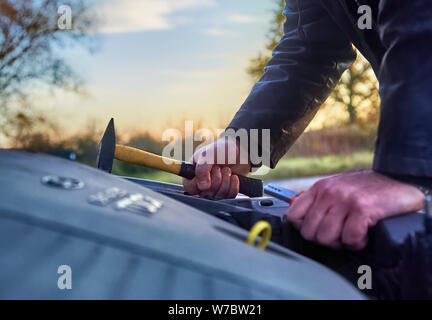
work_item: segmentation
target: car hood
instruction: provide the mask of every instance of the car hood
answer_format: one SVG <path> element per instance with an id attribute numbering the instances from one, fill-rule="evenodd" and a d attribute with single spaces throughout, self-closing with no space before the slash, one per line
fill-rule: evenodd
<path id="1" fill-rule="evenodd" d="M 75 162 L 47 155 L 13 150 L 0 150 L 0 249 L 0 298 L 75 299 L 362 299 L 363 295 L 343 278 L 324 266 L 271 242 L 267 250 L 261 250 L 246 244 L 247 231 L 173 199 L 127 180 Z M 56 284 L 59 276 L 57 272 L 63 264 L 72 269 L 73 290 L 60 290 Z"/>

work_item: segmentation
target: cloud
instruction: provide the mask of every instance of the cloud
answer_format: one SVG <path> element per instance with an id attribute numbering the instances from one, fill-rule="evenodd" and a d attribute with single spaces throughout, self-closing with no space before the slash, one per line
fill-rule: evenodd
<path id="1" fill-rule="evenodd" d="M 218 23 L 211 23 L 215 26 L 203 29 L 202 32 L 207 35 L 214 37 L 229 37 L 233 38 L 239 36 L 238 32 L 233 31 L 233 29 L 228 29 L 227 23 L 232 24 L 241 24 L 254 23 L 259 22 L 263 20 L 262 18 L 241 14 L 229 14 L 218 20 Z M 221 28 L 221 20 L 225 24 Z"/>
<path id="2" fill-rule="evenodd" d="M 238 35 L 237 33 L 230 30 L 213 27 L 211 28 L 203 29 L 203 33 L 210 36 L 217 37 L 235 37 Z"/>
<path id="3" fill-rule="evenodd" d="M 247 15 L 236 14 L 232 14 L 227 16 L 227 21 L 235 23 L 242 23 L 240 24 L 247 23 L 252 23 L 262 20 L 259 18 Z"/>
<path id="4" fill-rule="evenodd" d="M 98 13 L 102 20 L 100 32 L 105 33 L 124 33 L 144 31 L 155 30 L 164 30 L 173 28 L 173 22 L 169 20 L 168 15 L 181 10 L 189 10 L 201 7 L 215 6 L 214 0 L 130 0 L 126 1 L 122 0 L 108 0 L 99 8 Z"/>

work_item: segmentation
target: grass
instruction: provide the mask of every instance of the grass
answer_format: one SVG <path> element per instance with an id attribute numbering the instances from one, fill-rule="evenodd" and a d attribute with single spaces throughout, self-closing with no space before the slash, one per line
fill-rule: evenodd
<path id="1" fill-rule="evenodd" d="M 280 160 L 275 169 L 272 170 L 267 174 L 263 176 L 254 176 L 266 180 L 273 180 L 302 177 L 326 175 L 344 171 L 371 167 L 373 157 L 373 153 L 368 151 L 358 152 L 346 155 L 330 155 L 319 157 L 308 157 L 284 158 Z"/>
<path id="2" fill-rule="evenodd" d="M 142 174 L 138 174 L 136 177 L 138 178 L 152 180 L 167 182 L 172 183 L 181 184 L 182 182 L 182 178 L 173 174 L 168 173 L 159 171 L 153 171 L 155 172 L 151 172 Z"/>
<path id="3" fill-rule="evenodd" d="M 363 168 L 370 168 L 372 163 L 373 153 L 368 151 L 363 151 L 345 155 L 330 155 L 319 157 L 308 157 L 282 158 L 279 162 L 275 169 L 271 170 L 267 174 L 262 176 L 256 175 L 252 176 L 265 180 L 277 180 L 291 178 L 326 175 L 339 172 Z M 122 175 L 130 175 L 139 178 L 174 183 L 181 183 L 181 178 L 171 174 L 154 170 L 143 173 L 131 174 L 113 171 L 114 173 Z"/>

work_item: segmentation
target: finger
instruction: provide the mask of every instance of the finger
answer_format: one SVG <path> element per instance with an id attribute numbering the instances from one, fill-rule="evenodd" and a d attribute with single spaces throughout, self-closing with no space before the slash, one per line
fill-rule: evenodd
<path id="1" fill-rule="evenodd" d="M 215 195 L 219 189 L 220 186 L 222 181 L 222 176 L 220 167 L 214 165 L 211 171 L 211 186 L 208 190 L 201 192 L 200 196 L 205 197 L 214 198 Z"/>
<path id="2" fill-rule="evenodd" d="M 347 217 L 343 227 L 341 240 L 343 245 L 352 250 L 359 250 L 363 249 L 366 245 L 367 241 L 367 232 L 369 227 L 367 215 L 361 211 L 351 211 Z"/>
<path id="3" fill-rule="evenodd" d="M 221 171 L 222 180 L 219 189 L 215 195 L 215 199 L 220 199 L 227 198 L 228 195 L 230 190 L 231 176 L 231 172 L 230 168 L 226 167 L 223 167 Z"/>
<path id="4" fill-rule="evenodd" d="M 213 166 L 211 173 L 211 188 L 209 189 L 213 198 L 215 194 L 216 194 L 220 187 L 222 180 L 221 168 L 218 166 Z"/>
<path id="5" fill-rule="evenodd" d="M 301 219 L 290 221 L 287 219 L 287 221 L 288 221 L 298 230 L 300 230 L 302 225 L 304 221 L 305 220 Z"/>
<path id="6" fill-rule="evenodd" d="M 230 190 L 228 194 L 227 198 L 235 198 L 239 192 L 239 180 L 237 175 L 231 175 L 230 180 Z"/>
<path id="7" fill-rule="evenodd" d="M 316 238 L 317 242 L 323 245 L 338 249 L 342 247 L 341 238 L 342 230 L 348 211 L 346 207 L 340 204 L 336 204 L 335 206 L 331 207 L 327 213 L 322 220 L 319 226 L 316 234 Z"/>
<path id="8" fill-rule="evenodd" d="M 320 201 L 315 200 L 307 211 L 300 228 L 300 232 L 304 239 L 311 241 L 316 241 L 316 234 L 320 223 L 325 216 L 329 209 L 329 206 L 324 204 Z"/>
<path id="9" fill-rule="evenodd" d="M 184 189 L 187 193 L 191 195 L 195 195 L 199 194 L 199 191 L 197 187 L 197 183 L 195 178 L 191 179 L 191 180 L 184 178 L 182 180 L 184 188 Z"/>
<path id="10" fill-rule="evenodd" d="M 312 188 L 307 191 L 294 202 L 289 208 L 286 214 L 287 220 L 294 224 L 295 228 L 299 228 L 308 210 L 314 201 L 316 189 Z"/>
<path id="11" fill-rule="evenodd" d="M 197 182 L 197 186 L 200 191 L 205 191 L 211 188 L 211 177 L 210 173 L 213 167 L 213 164 L 209 164 L 207 163 L 207 159 L 204 157 L 199 157 L 197 164 L 196 162 L 195 173 L 195 177 Z"/>
<path id="12" fill-rule="evenodd" d="M 216 155 L 217 163 L 220 165 L 233 165 L 239 162 L 239 154 L 236 139 L 228 136 L 225 136 L 220 138 L 217 142 Z"/>

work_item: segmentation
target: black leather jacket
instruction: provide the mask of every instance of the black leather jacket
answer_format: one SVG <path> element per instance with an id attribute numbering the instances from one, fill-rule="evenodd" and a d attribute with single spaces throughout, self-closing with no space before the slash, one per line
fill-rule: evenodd
<path id="1" fill-rule="evenodd" d="M 263 76 L 254 86 L 249 96 L 231 122 L 229 128 L 271 128 L 270 160 L 273 168 L 303 131 L 337 83 L 342 73 L 352 64 L 356 57 L 352 44 L 360 51 L 371 64 L 380 84 L 381 115 L 373 165 L 373 169 L 384 173 L 432 178 L 432 0 L 427 0 L 286 0 L 284 35 L 276 48 Z M 372 30 L 358 28 L 357 21 L 360 16 L 357 12 L 358 6 L 365 4 L 371 5 L 373 16 Z"/>

